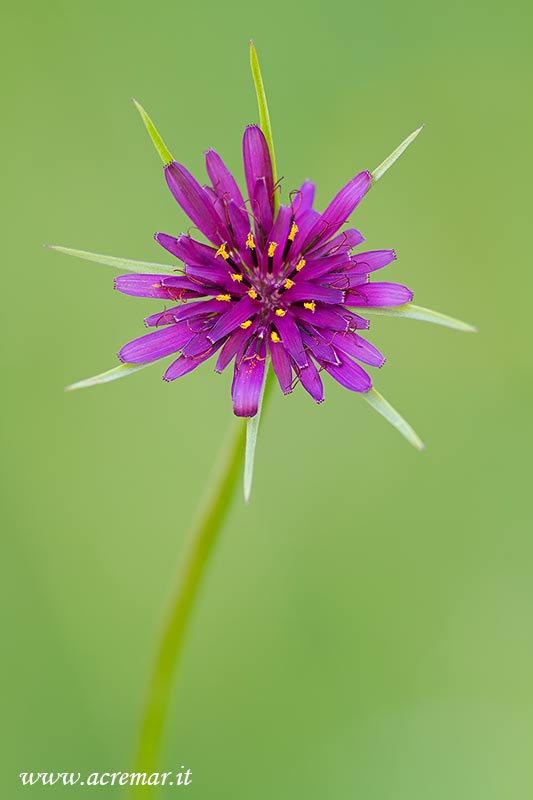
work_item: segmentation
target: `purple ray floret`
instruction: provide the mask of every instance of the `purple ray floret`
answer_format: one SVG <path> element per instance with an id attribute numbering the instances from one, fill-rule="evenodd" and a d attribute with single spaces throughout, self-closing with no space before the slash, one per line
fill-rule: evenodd
<path id="1" fill-rule="evenodd" d="M 250 417 L 256 415 L 268 356 L 283 393 L 289 394 L 298 381 L 318 404 L 325 399 L 321 375 L 324 370 L 341 385 L 355 392 L 368 392 L 372 386 L 371 378 L 358 362 L 380 368 L 386 359 L 358 333 L 370 327 L 367 320 L 351 309 L 398 306 L 412 301 L 412 292 L 405 286 L 388 282 L 370 282 L 370 275 L 396 259 L 394 249 L 352 253 L 353 248 L 361 244 L 364 237 L 355 229 L 340 230 L 370 187 L 371 173 L 361 171 L 341 189 L 321 215 L 313 208 L 315 185 L 306 180 L 299 191 L 291 193 L 291 203 L 276 210 L 274 182 L 269 147 L 259 126 L 248 126 L 244 132 L 243 155 L 248 201 L 244 200 L 237 183 L 219 155 L 210 149 L 205 156 L 210 185 L 201 186 L 185 167 L 173 161 L 165 167 L 165 178 L 175 199 L 210 244 L 200 242 L 187 235 L 156 234 L 155 239 L 183 264 L 174 275 L 123 275 L 116 280 L 115 287 L 126 294 L 169 300 L 165 308 L 144 320 L 153 331 L 124 345 L 118 356 L 125 363 L 144 364 L 173 354 L 178 355 L 163 374 L 167 382 L 179 378 L 218 352 L 217 373 L 234 361 L 232 395 L 234 411 L 237 416 Z"/>

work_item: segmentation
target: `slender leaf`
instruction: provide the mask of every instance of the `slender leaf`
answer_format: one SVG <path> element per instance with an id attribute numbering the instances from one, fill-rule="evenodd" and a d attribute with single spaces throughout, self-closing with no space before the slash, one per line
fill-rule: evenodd
<path id="1" fill-rule="evenodd" d="M 258 103 L 260 122 L 260 126 L 265 136 L 269 149 L 271 158 L 274 182 L 275 185 L 277 181 L 277 173 L 273 137 L 268 107 L 265 90 L 257 53 L 252 39 L 250 45 L 250 64 Z M 275 212 L 279 207 L 279 194 L 276 190 L 274 196 Z"/>
<path id="2" fill-rule="evenodd" d="M 139 273 L 157 274 L 161 273 L 168 274 L 176 274 L 176 270 L 168 265 L 151 262 L 147 262 L 127 259 L 70 248 L 62 246 L 52 245 L 44 245 L 48 248 L 68 255 L 77 257 L 85 260 L 110 266 L 123 270 Z"/>
<path id="3" fill-rule="evenodd" d="M 140 115 L 148 132 L 156 150 L 165 166 L 171 163 L 174 159 L 147 113 L 137 100 L 133 98 L 132 100 Z"/>
<path id="4" fill-rule="evenodd" d="M 394 426 L 407 440 L 410 444 L 420 451 L 424 450 L 425 446 L 414 430 L 407 422 L 385 399 L 374 387 L 369 392 L 360 394 L 371 406 Z"/>
<path id="5" fill-rule="evenodd" d="M 244 491 L 245 501 L 248 502 L 250 498 L 253 478 L 254 462 L 258 431 L 262 412 L 271 394 L 275 384 L 274 370 L 270 369 L 271 363 L 268 356 L 265 371 L 265 376 L 258 406 L 258 412 L 255 417 L 251 418 L 247 421 L 245 455 L 244 478 Z"/>
<path id="6" fill-rule="evenodd" d="M 89 378 L 76 382 L 65 387 L 65 391 L 73 391 L 79 389 L 86 388 L 110 382 L 134 373 L 154 363 L 154 361 L 142 364 L 122 364 L 112 369 Z"/>
<path id="7" fill-rule="evenodd" d="M 244 471 L 243 481 L 244 497 L 246 503 L 249 502 L 252 488 L 256 446 L 259 427 L 265 394 L 272 384 L 272 379 L 270 373 L 270 360 L 267 359 L 264 378 L 259 401 L 257 414 L 247 420 Z"/>
<path id="8" fill-rule="evenodd" d="M 371 172 L 372 177 L 371 186 L 380 179 L 383 175 L 403 153 L 412 142 L 413 142 L 423 129 L 424 125 L 422 125 L 411 133 L 390 155 Z"/>
<path id="9" fill-rule="evenodd" d="M 464 332 L 478 332 L 475 327 L 467 323 L 436 311 L 418 306 L 409 303 L 404 305 L 395 307 L 366 307 L 363 314 L 385 316 L 402 317 L 429 322 Z"/>

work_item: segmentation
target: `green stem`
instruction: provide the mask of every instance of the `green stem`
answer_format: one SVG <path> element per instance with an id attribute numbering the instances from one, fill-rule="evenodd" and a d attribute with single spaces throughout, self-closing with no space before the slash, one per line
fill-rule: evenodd
<path id="1" fill-rule="evenodd" d="M 245 422 L 239 420 L 235 425 L 228 440 L 223 448 L 219 465 L 215 472 L 214 479 L 192 533 L 189 549 L 180 572 L 165 621 L 146 704 L 134 772 L 150 774 L 157 771 L 162 737 L 170 702 L 174 674 L 181 655 L 188 623 L 209 558 L 230 506 L 241 472 L 245 441 L 246 427 Z M 146 798 L 150 788 L 146 786 L 133 787 L 132 796 Z"/>

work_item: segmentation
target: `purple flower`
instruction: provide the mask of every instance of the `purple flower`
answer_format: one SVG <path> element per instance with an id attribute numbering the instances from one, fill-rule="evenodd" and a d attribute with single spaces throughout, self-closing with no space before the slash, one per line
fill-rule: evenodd
<path id="1" fill-rule="evenodd" d="M 244 133 L 243 152 L 248 200 L 244 199 L 236 182 L 218 154 L 211 149 L 205 156 L 210 185 L 202 187 L 183 165 L 173 161 L 165 167 L 165 179 L 175 199 L 210 244 L 201 243 L 188 235 L 155 234 L 157 242 L 185 265 L 174 275 L 130 274 L 117 277 L 115 287 L 124 294 L 165 299 L 170 306 L 146 318 L 145 324 L 155 330 L 123 346 L 118 357 L 126 364 L 144 364 L 172 354 L 179 354 L 163 375 L 167 382 L 179 378 L 218 352 L 215 370 L 220 372 L 233 362 L 232 398 L 235 415 L 249 417 L 256 415 L 268 357 L 284 394 L 289 394 L 298 381 L 319 404 L 324 398 L 321 374 L 323 370 L 343 386 L 355 392 L 369 392 L 373 381 L 360 363 L 380 368 L 386 359 L 359 333 L 370 325 L 358 312 L 364 308 L 402 306 L 412 300 L 412 292 L 405 286 L 388 282 L 369 282 L 370 274 L 395 260 L 394 250 L 377 250 L 350 254 L 364 239 L 357 229 L 340 230 L 372 184 L 369 171 L 360 172 L 343 187 L 321 215 L 313 207 L 315 185 L 307 181 L 291 196 L 290 205 L 282 205 L 276 212 L 274 179 L 268 145 L 259 126 L 248 126 Z"/>

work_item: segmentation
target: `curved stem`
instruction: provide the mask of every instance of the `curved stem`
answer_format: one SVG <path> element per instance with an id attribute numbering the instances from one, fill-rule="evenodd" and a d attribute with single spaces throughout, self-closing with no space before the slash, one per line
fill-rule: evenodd
<path id="1" fill-rule="evenodd" d="M 164 625 L 147 699 L 134 771 L 149 775 L 157 770 L 160 747 L 170 700 L 174 673 L 180 658 L 185 635 L 190 616 L 207 563 L 230 506 L 235 488 L 239 480 L 243 459 L 246 429 L 245 422 L 240 420 L 235 425 L 221 453 L 221 458 L 212 483 L 193 530 L 188 552 L 179 574 Z M 132 796 L 146 798 L 150 788 L 146 785 L 133 787 Z"/>

